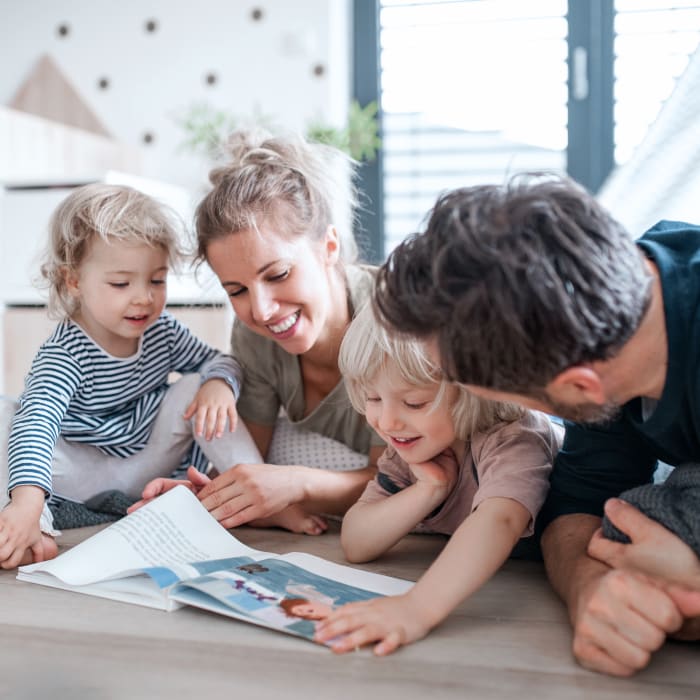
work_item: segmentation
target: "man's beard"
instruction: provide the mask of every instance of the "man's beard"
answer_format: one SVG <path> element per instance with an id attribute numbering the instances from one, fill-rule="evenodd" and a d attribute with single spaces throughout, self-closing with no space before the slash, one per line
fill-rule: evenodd
<path id="1" fill-rule="evenodd" d="M 585 403 L 577 405 L 570 405 L 552 401 L 548 396 L 547 401 L 552 414 L 573 422 L 591 425 L 605 424 L 613 421 L 619 416 L 621 409 L 619 405 L 611 402 L 607 402 L 603 404 Z"/>
<path id="2" fill-rule="evenodd" d="M 609 401 L 602 404 L 586 403 L 571 405 L 553 400 L 546 390 L 542 390 L 529 394 L 547 406 L 549 414 L 577 423 L 592 425 L 602 424 L 611 422 L 619 416 L 621 409 L 620 405 Z"/>

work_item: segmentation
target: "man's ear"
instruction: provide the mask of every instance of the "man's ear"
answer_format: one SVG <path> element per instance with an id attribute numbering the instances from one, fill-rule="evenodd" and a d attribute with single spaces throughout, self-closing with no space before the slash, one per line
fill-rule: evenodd
<path id="1" fill-rule="evenodd" d="M 326 230 L 324 241 L 324 249 L 326 262 L 330 265 L 334 265 L 338 262 L 340 255 L 340 240 L 337 230 L 334 225 L 329 225 Z"/>
<path id="2" fill-rule="evenodd" d="M 578 365 L 565 369 L 551 381 L 547 388 L 548 392 L 559 401 L 570 403 L 579 403 L 584 402 L 603 406 L 607 401 L 601 376 L 590 366 Z"/>

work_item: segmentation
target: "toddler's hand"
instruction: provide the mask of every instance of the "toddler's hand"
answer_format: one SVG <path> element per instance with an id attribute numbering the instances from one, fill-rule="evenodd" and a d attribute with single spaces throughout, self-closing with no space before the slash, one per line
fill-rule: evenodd
<path id="1" fill-rule="evenodd" d="M 43 552 L 42 535 L 39 524 L 39 518 L 31 507 L 27 507 L 13 501 L 4 510 L 0 511 L 0 568 L 9 569 L 17 567 L 21 562 L 28 550 L 32 552 L 33 559 L 38 562 L 44 558 Z M 43 491 L 41 497 L 43 502 Z"/>
<path id="2" fill-rule="evenodd" d="M 366 644 L 379 641 L 374 648 L 374 654 L 381 656 L 391 653 L 401 646 L 422 638 L 430 631 L 431 625 L 422 618 L 423 610 L 411 602 L 409 594 L 400 595 L 347 604 L 332 613 L 324 620 L 317 623 L 314 640 L 322 643 L 329 642 L 332 650 L 336 653 L 343 653 L 354 650 Z"/>
<path id="3" fill-rule="evenodd" d="M 447 449 L 429 461 L 409 465 L 410 470 L 418 481 L 432 486 L 444 488 L 445 495 L 451 491 L 456 482 L 459 468 L 459 464 L 456 455 L 452 449 Z"/>
<path id="4" fill-rule="evenodd" d="M 209 441 L 214 437 L 220 438 L 224 433 L 227 417 L 229 424 L 229 431 L 234 432 L 237 421 L 237 415 L 235 397 L 230 387 L 224 380 L 216 378 L 206 381 L 200 388 L 185 412 L 184 417 L 187 421 L 194 416 L 194 429 L 197 436 L 204 436 Z"/>
<path id="5" fill-rule="evenodd" d="M 162 494 L 180 485 L 187 487 L 196 495 L 207 484 L 212 480 L 208 476 L 198 471 L 194 466 L 189 466 L 187 473 L 187 480 L 181 480 L 166 478 L 157 478 L 147 483 L 142 492 L 142 499 L 134 503 L 127 510 L 127 514 L 137 510 Z"/>

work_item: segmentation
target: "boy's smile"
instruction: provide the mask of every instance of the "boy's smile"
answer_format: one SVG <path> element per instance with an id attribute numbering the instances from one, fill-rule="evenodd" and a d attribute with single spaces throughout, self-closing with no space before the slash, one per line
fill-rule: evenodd
<path id="1" fill-rule="evenodd" d="M 430 460 L 454 444 L 456 437 L 451 409 L 451 392 L 439 397 L 440 383 L 418 386 L 407 384 L 395 369 L 381 369 L 368 387 L 365 411 L 368 422 L 397 452 L 407 463 L 418 463 Z"/>

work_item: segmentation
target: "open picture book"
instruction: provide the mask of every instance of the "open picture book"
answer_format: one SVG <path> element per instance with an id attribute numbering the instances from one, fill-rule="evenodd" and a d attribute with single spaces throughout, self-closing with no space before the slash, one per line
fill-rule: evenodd
<path id="1" fill-rule="evenodd" d="M 323 618 L 334 608 L 349 602 L 402 593 L 412 586 L 411 582 L 336 564 L 306 553 L 274 554 L 253 549 L 238 541 L 209 514 L 193 493 L 183 486 L 178 486 L 145 506 L 116 522 L 52 560 L 20 567 L 17 578 L 29 582 L 170 611 L 188 605 L 309 639 L 313 638 L 315 621 Z"/>

